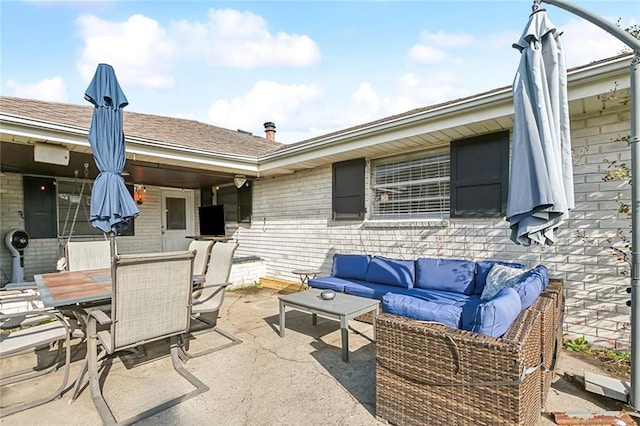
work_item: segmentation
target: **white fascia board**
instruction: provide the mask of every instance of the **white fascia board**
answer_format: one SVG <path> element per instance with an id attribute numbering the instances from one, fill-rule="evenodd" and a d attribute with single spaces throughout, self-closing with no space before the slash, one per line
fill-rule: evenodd
<path id="1" fill-rule="evenodd" d="M 136 138 L 130 138 L 125 135 L 126 143 L 126 152 L 130 154 L 137 154 L 155 158 L 179 161 L 209 167 L 222 167 L 250 173 L 257 173 L 257 162 L 255 157 L 227 154 L 213 154 L 202 150 L 183 147 Z M 87 136 L 87 130 L 62 126 L 51 123 L 26 119 L 5 114 L 0 114 L 0 132 L 4 134 L 19 136 L 38 140 L 78 146 L 86 148 L 90 146 Z"/>
<path id="2" fill-rule="evenodd" d="M 68 128 L 52 124 L 47 124 L 5 114 L 0 114 L 0 132 L 4 134 L 14 135 L 37 140 L 89 147 L 90 145 L 87 138 L 87 132 L 80 129 Z"/>
<path id="3" fill-rule="evenodd" d="M 416 135 L 425 134 L 485 120 L 506 116 L 513 114 L 513 105 L 510 98 L 492 103 L 490 107 L 475 110 L 463 109 L 446 115 L 437 120 L 426 118 L 401 124 L 397 123 L 391 128 L 386 126 L 382 129 L 366 134 L 361 134 L 344 139 L 338 143 L 329 143 L 292 154 L 278 157 L 267 160 L 261 159 L 259 164 L 261 173 L 266 173 L 271 170 L 286 167 L 323 157 L 375 146 L 405 138 L 409 138 Z"/>
<path id="4" fill-rule="evenodd" d="M 204 155 L 186 150 L 176 149 L 176 147 L 168 148 L 160 148 L 143 145 L 141 144 L 127 143 L 127 153 L 142 156 L 181 162 L 190 167 L 206 169 L 215 168 L 220 168 L 231 169 L 241 171 L 248 173 L 257 173 L 258 169 L 255 159 L 252 161 L 240 161 L 229 158 L 224 158 L 224 156 Z"/>

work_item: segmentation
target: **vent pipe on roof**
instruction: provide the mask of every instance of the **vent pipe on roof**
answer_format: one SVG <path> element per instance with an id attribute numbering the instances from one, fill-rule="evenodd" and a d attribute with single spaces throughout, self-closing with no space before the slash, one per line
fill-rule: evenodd
<path id="1" fill-rule="evenodd" d="M 271 141 L 275 141 L 275 136 L 276 128 L 274 123 L 272 122 L 265 122 L 264 125 L 266 137 L 267 140 Z"/>

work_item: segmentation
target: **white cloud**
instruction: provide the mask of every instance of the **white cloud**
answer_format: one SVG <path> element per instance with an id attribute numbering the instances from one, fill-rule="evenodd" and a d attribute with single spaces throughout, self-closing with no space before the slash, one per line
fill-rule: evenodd
<path id="1" fill-rule="evenodd" d="M 191 22 L 183 20 L 172 23 L 172 32 L 186 53 L 198 55 L 204 55 L 210 64 L 242 68 L 250 68 L 262 66 L 292 66 L 301 67 L 313 65 L 319 63 L 321 59 L 321 53 L 315 42 L 309 36 L 279 32 L 274 34 L 269 31 L 266 21 L 261 17 L 249 12 L 242 12 L 230 9 L 210 9 L 207 23 Z"/>
<path id="2" fill-rule="evenodd" d="M 408 56 L 410 60 L 419 63 L 430 64 L 450 62 L 461 62 L 449 53 L 455 49 L 464 48 L 471 46 L 475 43 L 475 39 L 470 34 L 462 33 L 447 33 L 440 31 L 434 33 L 427 31 L 423 31 L 420 35 L 420 39 L 419 43 L 413 45 L 409 50 Z"/>
<path id="3" fill-rule="evenodd" d="M 62 78 L 57 76 L 51 78 L 42 80 L 34 83 L 20 83 L 13 80 L 8 80 L 5 84 L 10 91 L 12 96 L 24 98 L 37 99 L 46 101 L 61 102 L 67 102 L 68 100 L 67 88 Z"/>
<path id="4" fill-rule="evenodd" d="M 420 35 L 421 42 L 425 44 L 434 45 L 441 47 L 466 47 L 474 44 L 474 38 L 472 35 L 465 33 L 447 33 L 440 31 L 434 33 L 426 31 L 423 31 Z"/>
<path id="5" fill-rule="evenodd" d="M 619 54 L 625 46 L 621 41 L 597 26 L 582 19 L 573 18 L 563 25 L 558 25 L 559 30 L 563 31 L 563 43 L 565 48 L 567 63 L 569 67 L 582 65 Z M 628 24 L 622 25 L 622 28 L 635 24 L 635 20 L 631 20 Z"/>
<path id="6" fill-rule="evenodd" d="M 448 54 L 442 50 L 436 48 L 432 46 L 424 45 L 420 44 L 416 44 L 410 48 L 409 53 L 409 59 L 417 63 L 430 64 L 450 62 L 453 58 Z"/>
<path id="7" fill-rule="evenodd" d="M 279 122 L 295 123 L 296 128 L 303 128 L 304 124 L 296 120 L 303 116 L 311 118 L 308 113 L 301 114 L 301 110 L 311 103 L 318 100 L 324 94 L 318 86 L 297 84 L 285 85 L 270 81 L 260 81 L 244 96 L 229 100 L 218 100 L 211 105 L 208 110 L 208 116 L 211 123 L 218 126 L 231 129 L 238 129 L 256 132 L 261 131 L 261 124 L 267 121 L 274 121 L 277 126 Z"/>
<path id="8" fill-rule="evenodd" d="M 172 87 L 174 82 L 173 78 L 167 71 L 176 52 L 176 47 L 173 41 L 167 36 L 166 31 L 154 20 L 138 14 L 132 16 L 125 22 L 109 22 L 92 15 L 82 15 L 76 20 L 83 43 L 81 54 L 77 61 L 76 66 L 83 79 L 90 80 L 94 73 L 98 63 L 107 63 L 113 66 L 115 70 L 120 83 L 132 86 L 138 86 L 160 88 Z"/>

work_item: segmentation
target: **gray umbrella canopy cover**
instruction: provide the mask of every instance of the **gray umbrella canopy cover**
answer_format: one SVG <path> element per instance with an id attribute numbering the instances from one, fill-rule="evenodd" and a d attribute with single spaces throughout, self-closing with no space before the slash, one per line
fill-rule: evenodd
<path id="1" fill-rule="evenodd" d="M 91 197 L 90 220 L 92 225 L 106 233 L 112 231 L 117 233 L 127 229 L 134 217 L 139 214 L 139 210 L 127 188 L 121 175 L 125 164 L 125 141 L 123 129 L 123 108 L 129 104 L 120 87 L 113 69 L 109 64 L 99 64 L 95 74 L 85 94 L 85 99 L 95 105 L 88 137 L 96 164 L 100 172 L 94 184 Z"/>
<path id="2" fill-rule="evenodd" d="M 515 114 L 513 133 L 511 169 L 506 216 L 511 228 L 511 239 L 518 244 L 529 246 L 532 242 L 542 245 L 551 245 L 555 243 L 555 230 L 568 218 L 569 210 L 574 208 L 573 176 L 567 89 L 567 75 L 561 34 L 550 21 L 544 9 L 540 9 L 532 14 L 518 42 L 513 46 L 521 51 L 521 59 L 513 85 L 513 98 Z"/>

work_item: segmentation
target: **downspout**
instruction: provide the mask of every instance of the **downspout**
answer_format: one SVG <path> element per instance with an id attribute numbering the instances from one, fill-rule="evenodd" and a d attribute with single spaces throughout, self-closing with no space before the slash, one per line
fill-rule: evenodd
<path id="1" fill-rule="evenodd" d="M 640 116 L 639 99 L 640 93 L 640 41 L 610 22 L 588 11 L 563 0 L 540 0 L 544 2 L 557 6 L 590 22 L 617 38 L 633 50 L 634 54 L 630 66 L 631 106 L 631 136 L 629 142 L 631 146 L 632 196 L 632 239 L 631 286 L 631 383 L 628 403 L 636 412 L 640 406 L 640 341 L 640 276 L 640 155 L 638 144 L 640 140 L 639 130 Z"/>

